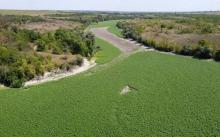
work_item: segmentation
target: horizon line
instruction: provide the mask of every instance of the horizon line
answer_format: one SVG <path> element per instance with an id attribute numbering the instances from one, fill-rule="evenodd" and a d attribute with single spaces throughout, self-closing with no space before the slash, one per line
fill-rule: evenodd
<path id="1" fill-rule="evenodd" d="M 118 13 L 116 12 L 132 13 L 191 13 L 206 12 L 220 12 L 220 10 L 193 10 L 189 11 L 191 10 L 185 11 L 132 11 L 126 10 L 128 11 L 124 10 L 120 11 L 121 10 L 76 10 L 72 9 L 74 10 L 56 9 L 1 9 L 0 7 L 0 10 L 19 11 L 57 11 L 72 12 L 113 12 Z"/>

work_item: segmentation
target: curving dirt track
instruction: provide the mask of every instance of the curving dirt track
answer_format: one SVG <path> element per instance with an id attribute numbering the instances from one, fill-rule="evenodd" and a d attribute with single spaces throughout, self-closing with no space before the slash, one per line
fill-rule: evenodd
<path id="1" fill-rule="evenodd" d="M 95 35 L 95 36 L 100 38 L 110 43 L 119 49 L 124 53 L 131 53 L 136 50 L 140 48 L 140 46 L 139 46 L 134 42 L 121 38 L 120 38 L 117 36 L 109 32 L 108 32 L 107 28 L 93 28 L 92 30 L 91 28 L 91 33 L 92 31 Z"/>

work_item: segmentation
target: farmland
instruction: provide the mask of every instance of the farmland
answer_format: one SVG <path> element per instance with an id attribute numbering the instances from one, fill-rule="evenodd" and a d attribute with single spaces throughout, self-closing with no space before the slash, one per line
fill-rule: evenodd
<path id="1" fill-rule="evenodd" d="M 219 136 L 219 115 L 220 111 L 219 107 L 220 87 L 218 86 L 220 82 L 218 77 L 220 74 L 219 70 L 220 64 L 213 62 L 201 61 L 189 58 L 178 56 L 173 56 L 150 52 L 143 52 L 131 56 L 122 62 L 101 71 L 92 70 L 84 74 L 64 79 L 56 82 L 52 82 L 26 89 L 13 89 L 1 91 L 0 96 L 0 119 L 1 127 L 0 134 L 3 136 L 28 136 L 36 137 L 41 136 L 102 136 L 166 136 Z M 121 90 L 127 84 L 137 87 L 138 91 L 134 91 L 123 96 L 119 94 Z"/>
<path id="2" fill-rule="evenodd" d="M 71 24 L 81 28 L 80 32 L 74 31 L 65 25 L 67 29 L 60 29 L 50 30 L 40 29 L 39 35 L 39 39 L 48 43 L 44 44 L 45 50 L 36 52 L 41 56 L 40 60 L 45 66 L 49 64 L 42 61 L 42 58 L 47 58 L 48 53 L 51 57 L 50 62 L 59 62 L 62 64 L 77 56 L 76 54 L 71 54 L 62 50 L 62 42 L 67 41 L 64 45 L 73 45 L 73 43 L 81 47 L 91 43 L 94 48 L 92 54 L 88 58 L 96 59 L 97 66 L 84 73 L 35 86 L 19 88 L 0 88 L 0 136 L 5 137 L 85 137 L 143 137 L 152 136 L 167 137 L 174 136 L 189 137 L 212 136 L 220 136 L 220 91 L 220 70 L 220 63 L 212 60 L 199 60 L 191 57 L 171 54 L 164 54 L 164 52 L 152 51 L 138 47 L 134 42 L 123 39 L 120 37 L 126 37 L 126 32 L 130 32 L 139 30 L 139 25 L 145 27 L 134 37 L 127 37 L 132 38 L 138 41 L 141 35 L 145 40 L 149 37 L 143 37 L 154 32 L 150 29 L 155 29 L 158 36 L 183 35 L 177 33 L 178 26 L 171 30 L 166 27 L 161 27 L 167 20 L 150 19 L 124 20 L 126 18 L 134 18 L 123 16 L 122 20 L 113 20 L 101 22 L 96 22 L 100 17 L 97 13 L 57 14 L 45 15 L 51 17 L 49 23 L 54 23 L 58 22 Z M 28 32 L 38 31 L 30 27 L 29 31 L 13 32 L 19 38 Z M 60 54 L 55 54 L 47 46 L 56 43 L 52 46 L 52 49 L 58 46 L 61 50 Z M 79 54 L 86 57 L 89 48 L 83 47 Z M 57 34 L 58 39 L 52 37 L 52 41 L 44 40 L 52 34 Z M 114 17 L 114 19 L 120 17 L 106 14 L 101 20 Z M 93 38 L 99 34 L 105 35 L 101 38 L 107 37 L 106 41 L 98 37 Z M 193 33 L 196 35 L 202 29 L 196 28 Z M 151 37 L 158 43 L 161 37 Z M 34 53 L 31 49 L 25 49 L 29 54 Z M 87 32 L 93 28 L 94 35 Z M 133 17 L 143 17 L 141 13 Z M 156 25 L 152 28 L 146 27 L 149 25 Z M 128 91 L 121 93 L 128 86 Z M 79 20 L 75 16 L 84 17 Z M 167 21 L 172 24 L 174 19 Z M 0 36 L 5 36 L 5 30 Z M 48 23 L 48 19 L 46 22 L 39 22 L 43 24 Z M 214 35 L 214 33 L 204 34 L 206 35 Z M 216 36 L 219 30 L 215 30 Z M 111 43 L 119 43 L 117 46 Z M 155 18 L 159 18 L 156 13 Z M 26 24 L 21 24 L 26 28 Z M 89 35 L 81 35 L 85 33 Z M 39 44 L 35 42 L 31 44 Z M 185 45 L 177 45 L 181 47 Z M 65 56 L 66 60 L 62 60 Z M 122 29 L 117 28 L 116 25 Z"/>

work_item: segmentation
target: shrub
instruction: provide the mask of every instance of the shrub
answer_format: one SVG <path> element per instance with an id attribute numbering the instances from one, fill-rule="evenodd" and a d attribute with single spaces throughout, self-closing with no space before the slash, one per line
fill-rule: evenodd
<path id="1" fill-rule="evenodd" d="M 194 57 L 196 58 L 205 59 L 209 59 L 213 57 L 213 49 L 207 46 L 205 46 L 199 45 L 195 50 L 193 54 Z"/>
<path id="2" fill-rule="evenodd" d="M 18 55 L 15 51 L 9 50 L 9 49 L 5 47 L 0 45 L 0 64 L 11 64 L 17 61 L 18 57 L 16 56 Z"/>
<path id="3" fill-rule="evenodd" d="M 19 88 L 24 86 L 24 80 L 20 79 L 17 79 L 12 82 L 10 87 L 15 88 Z"/>
<path id="4" fill-rule="evenodd" d="M 160 24 L 161 32 L 163 32 L 163 29 L 167 27 L 166 26 L 165 24 L 161 24 L 161 26 Z"/>
<path id="5" fill-rule="evenodd" d="M 189 28 L 183 28 L 185 29 L 181 29 L 178 33 L 179 34 L 188 34 L 193 32 L 193 30 Z"/>
<path id="6" fill-rule="evenodd" d="M 40 39 L 36 41 L 37 47 L 37 51 L 46 51 L 47 49 L 46 42 L 41 39 Z"/>
<path id="7" fill-rule="evenodd" d="M 38 75 L 44 75 L 45 69 L 41 62 L 39 60 L 36 64 L 35 68 L 36 74 L 36 75 L 40 76 Z"/>
<path id="8" fill-rule="evenodd" d="M 213 48 L 210 47 L 210 45 L 209 41 L 205 40 L 201 40 L 198 42 L 198 46 L 197 46 L 191 51 L 194 53 L 192 53 L 195 58 L 205 59 L 209 59 L 213 57 L 213 50 L 214 52 Z"/>
<path id="9" fill-rule="evenodd" d="M 62 49 L 61 51 L 60 47 L 56 46 L 54 46 L 52 52 L 54 54 L 58 54 L 58 55 L 62 54 Z"/>
<path id="10" fill-rule="evenodd" d="M 180 52 L 182 49 L 182 47 L 176 43 L 174 45 L 173 43 L 174 51 L 172 51 L 178 54 L 180 54 Z"/>
<path id="11" fill-rule="evenodd" d="M 201 46 L 205 46 L 209 45 L 209 41 L 202 39 L 204 40 L 201 40 L 197 43 Z"/>
<path id="12" fill-rule="evenodd" d="M 192 52 L 193 50 L 191 46 L 183 46 L 179 53 L 179 54 L 187 56 L 190 56 L 194 53 Z"/>
<path id="13" fill-rule="evenodd" d="M 18 40 L 17 45 L 19 51 L 24 51 L 29 49 L 29 47 L 28 42 L 24 41 L 19 41 Z"/>
<path id="14" fill-rule="evenodd" d="M 71 68 L 70 64 L 66 63 L 62 64 L 60 67 L 60 69 L 63 70 L 69 71 Z"/>
<path id="15" fill-rule="evenodd" d="M 40 36 L 38 32 L 32 30 L 22 29 L 23 30 L 19 30 L 17 33 L 17 35 L 23 35 L 24 39 L 26 36 L 26 40 L 27 39 L 31 42 L 33 42 L 38 39 L 39 39 L 39 35 Z"/>
<path id="16" fill-rule="evenodd" d="M 7 75 L 9 71 L 9 70 L 8 66 L 2 65 L 0 67 L 0 83 L 6 85 L 5 83 L 6 81 Z"/>
<path id="17" fill-rule="evenodd" d="M 20 78 L 19 75 L 19 70 L 18 72 L 17 68 L 12 67 L 8 68 L 8 66 L 4 66 L 6 67 L 1 67 L 1 71 L 2 71 L 0 74 L 1 83 L 5 85 L 6 86 L 14 88 L 19 88 L 23 86 L 24 82 L 24 78 Z"/>
<path id="18" fill-rule="evenodd" d="M 29 35 L 30 41 L 33 42 L 38 39 L 39 39 L 39 33 L 38 33 L 34 31 L 30 30 L 28 31 Z"/>
<path id="19" fill-rule="evenodd" d="M 24 72 L 27 79 L 28 80 L 30 80 L 34 78 L 36 74 L 34 67 L 30 65 L 28 65 L 24 67 Z"/>
<path id="20" fill-rule="evenodd" d="M 167 27 L 168 30 L 170 30 L 174 28 L 176 26 L 173 24 L 168 24 Z"/>
<path id="21" fill-rule="evenodd" d="M 72 54 L 81 54 L 83 56 L 90 56 L 93 52 L 95 50 L 95 46 L 93 46 L 94 42 L 94 35 L 87 33 L 89 34 L 85 34 L 82 32 L 76 32 L 76 30 L 67 30 L 61 29 L 56 31 L 55 36 L 56 40 L 58 40 L 63 47 L 69 49 Z"/>
<path id="22" fill-rule="evenodd" d="M 83 57 L 81 55 L 77 55 L 75 61 L 74 59 L 73 65 L 76 65 L 81 66 L 83 62 Z"/>
<path id="23" fill-rule="evenodd" d="M 172 43 L 170 43 L 166 40 L 161 41 L 159 44 L 156 45 L 155 49 L 162 51 L 169 52 L 173 51 L 174 50 L 174 46 L 173 48 Z"/>
<path id="24" fill-rule="evenodd" d="M 151 47 L 155 48 L 156 46 L 156 41 L 152 39 L 147 39 L 149 40 L 145 40 L 144 39 L 143 44 L 149 47 Z"/>
<path id="25" fill-rule="evenodd" d="M 201 33 L 207 34 L 208 33 L 213 33 L 214 30 L 213 29 L 211 25 L 206 25 L 201 29 Z"/>
<path id="26" fill-rule="evenodd" d="M 219 50 L 215 52 L 214 58 L 216 61 L 220 61 L 220 50 Z"/>

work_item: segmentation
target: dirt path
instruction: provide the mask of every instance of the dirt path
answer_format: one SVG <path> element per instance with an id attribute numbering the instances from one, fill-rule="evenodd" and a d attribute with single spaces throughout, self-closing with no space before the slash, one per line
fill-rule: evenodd
<path id="1" fill-rule="evenodd" d="M 110 43 L 119 49 L 124 53 L 131 53 L 136 50 L 140 48 L 140 45 L 136 44 L 134 41 L 130 41 L 122 38 L 120 38 L 117 36 L 107 31 L 107 28 L 94 28 L 90 30 L 95 34 L 95 36 L 100 38 Z"/>

